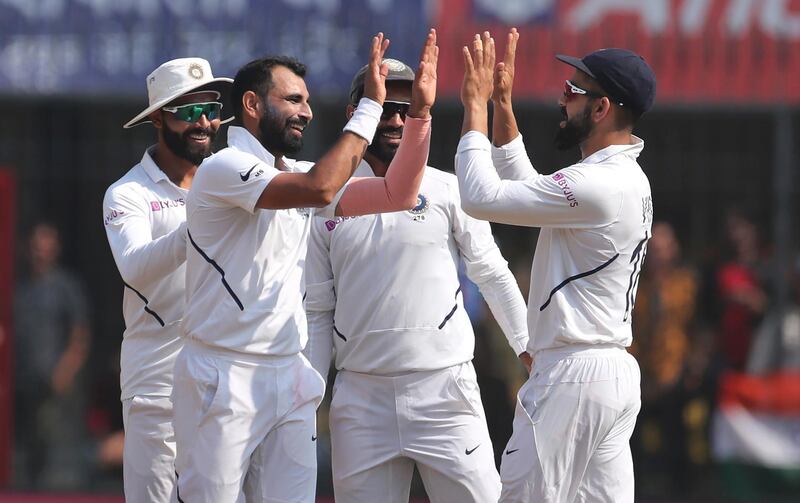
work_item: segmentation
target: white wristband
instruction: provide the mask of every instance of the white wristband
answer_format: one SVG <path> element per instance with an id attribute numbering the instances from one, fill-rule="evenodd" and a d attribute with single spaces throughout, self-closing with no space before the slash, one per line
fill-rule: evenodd
<path id="1" fill-rule="evenodd" d="M 344 132 L 349 131 L 365 139 L 370 145 L 375 134 L 383 109 L 381 105 L 367 97 L 363 97 L 359 102 L 353 115 L 343 129 Z"/>

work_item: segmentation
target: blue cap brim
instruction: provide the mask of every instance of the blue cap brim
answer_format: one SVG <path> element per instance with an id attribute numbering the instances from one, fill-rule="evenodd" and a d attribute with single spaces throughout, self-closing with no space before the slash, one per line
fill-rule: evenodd
<path id="1" fill-rule="evenodd" d="M 559 54 L 555 56 L 558 60 L 576 68 L 582 71 L 587 74 L 591 77 L 596 79 L 597 78 L 593 72 L 584 64 L 582 60 L 576 57 L 568 56 Z"/>

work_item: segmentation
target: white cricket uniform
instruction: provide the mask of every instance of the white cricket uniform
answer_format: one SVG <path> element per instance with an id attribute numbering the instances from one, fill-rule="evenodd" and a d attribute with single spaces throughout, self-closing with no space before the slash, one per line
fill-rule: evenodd
<path id="1" fill-rule="evenodd" d="M 495 502 L 500 495 L 500 483 L 473 367 L 474 331 L 463 305 L 458 276 L 459 260 L 465 260 L 467 275 L 477 283 L 516 354 L 524 353 L 527 337 L 524 301 L 514 278 L 493 239 L 489 224 L 470 218 L 461 210 L 456 177 L 426 166 L 416 207 L 409 211 L 349 218 L 314 219 L 307 261 L 307 308 L 309 320 L 309 341 L 305 353 L 322 376 L 327 376 L 332 346 L 335 346 L 337 374 L 330 414 L 334 487 L 337 500 L 350 502 L 407 501 L 415 462 L 432 502 Z M 354 176 L 374 177 L 370 164 L 362 161 Z"/>
<path id="2" fill-rule="evenodd" d="M 455 159 L 464 209 L 478 218 L 511 224 L 542 227 L 532 265 L 528 313 L 529 339 L 528 350 L 534 357 L 533 374 L 519 392 L 513 433 L 501 462 L 502 502 L 633 501 L 633 473 L 629 442 L 640 406 L 640 376 L 637 361 L 624 350 L 631 342 L 631 312 L 652 223 L 652 199 L 648 180 L 636 161 L 644 142 L 635 136 L 633 145 L 611 145 L 552 175 L 539 175 L 528 160 L 521 137 L 500 148 L 492 148 L 486 136 L 472 130 L 462 137 Z"/>
<path id="3" fill-rule="evenodd" d="M 175 443 L 172 425 L 172 407 L 169 397 L 172 391 L 174 362 L 181 347 L 180 326 L 184 306 L 185 258 L 186 254 L 185 207 L 188 191 L 173 184 L 154 162 L 150 154 L 152 147 L 143 156 L 142 161 L 106 190 L 103 205 L 104 223 L 108 240 L 117 266 L 124 282 L 123 313 L 126 325 L 121 348 L 121 395 L 125 433 L 123 468 L 126 500 L 132 502 L 161 502 L 176 501 L 174 467 Z"/>
<path id="4" fill-rule="evenodd" d="M 244 479 L 253 462 L 259 475 L 249 474 L 246 490 L 249 501 L 311 502 L 314 498 L 316 479 L 315 411 L 324 391 L 324 381 L 300 353 L 307 338 L 307 323 L 302 301 L 304 286 L 303 270 L 313 209 L 264 210 L 256 208 L 257 200 L 271 180 L 279 173 L 273 156 L 243 127 L 228 128 L 228 147 L 206 159 L 197 171 L 187 202 L 187 237 L 186 310 L 183 323 L 186 345 L 176 361 L 174 398 L 177 447 L 178 498 L 187 502 L 232 502 L 241 497 Z M 290 171 L 306 171 L 312 164 L 284 159 Z M 338 202 L 334 201 L 325 211 L 332 212 Z"/>

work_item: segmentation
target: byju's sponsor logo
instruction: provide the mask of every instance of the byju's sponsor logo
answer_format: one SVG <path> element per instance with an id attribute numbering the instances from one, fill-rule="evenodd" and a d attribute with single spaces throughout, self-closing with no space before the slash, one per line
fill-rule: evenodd
<path id="1" fill-rule="evenodd" d="M 150 206 L 152 211 L 155 212 L 170 208 L 175 208 L 185 206 L 185 198 L 179 198 L 172 200 L 167 200 L 151 201 Z"/>
<path id="2" fill-rule="evenodd" d="M 340 216 L 333 219 L 325 221 L 325 226 L 328 231 L 332 232 L 338 225 L 347 220 L 359 218 L 355 216 L 348 216 L 346 217 Z"/>
<path id="3" fill-rule="evenodd" d="M 566 198 L 569 202 L 571 207 L 575 207 L 580 206 L 565 176 L 561 173 L 557 173 L 552 176 L 554 181 L 558 184 Z"/>
<path id="4" fill-rule="evenodd" d="M 125 215 L 125 212 L 122 210 L 110 209 L 106 214 L 104 218 L 104 225 L 108 225 L 119 217 Z"/>

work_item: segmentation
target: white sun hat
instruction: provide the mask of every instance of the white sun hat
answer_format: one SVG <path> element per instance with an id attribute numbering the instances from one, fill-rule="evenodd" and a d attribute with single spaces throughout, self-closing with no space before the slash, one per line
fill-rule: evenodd
<path id="1" fill-rule="evenodd" d="M 180 58 L 165 62 L 153 71 L 147 78 L 147 83 L 149 106 L 122 127 L 127 128 L 150 122 L 148 117 L 150 113 L 166 105 L 177 98 L 186 94 L 205 91 L 214 91 L 219 95 L 218 99 L 223 103 L 222 116 L 222 124 L 233 119 L 229 96 L 233 80 L 225 77 L 214 78 L 208 61 L 201 58 Z"/>

